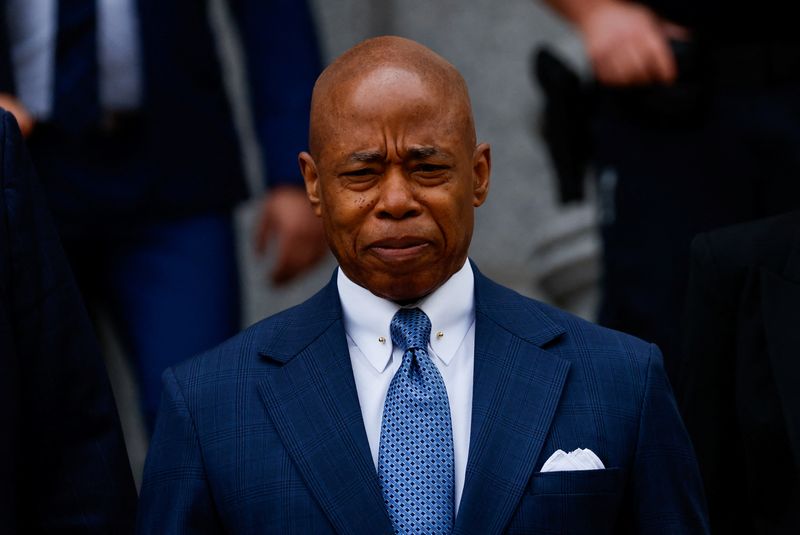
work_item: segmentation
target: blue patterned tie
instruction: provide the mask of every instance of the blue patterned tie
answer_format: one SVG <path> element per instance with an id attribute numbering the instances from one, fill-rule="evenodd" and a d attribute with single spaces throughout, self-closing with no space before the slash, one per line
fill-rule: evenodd
<path id="1" fill-rule="evenodd" d="M 453 528 L 454 514 L 454 461 L 451 418 L 446 388 L 439 372 L 427 351 L 431 328 L 430 320 L 421 309 L 400 309 L 391 321 L 390 330 L 393 343 L 404 351 L 401 365 L 391 382 L 385 402 L 379 451 L 378 471 L 385 503 L 396 533 L 401 534 L 449 534 Z"/>

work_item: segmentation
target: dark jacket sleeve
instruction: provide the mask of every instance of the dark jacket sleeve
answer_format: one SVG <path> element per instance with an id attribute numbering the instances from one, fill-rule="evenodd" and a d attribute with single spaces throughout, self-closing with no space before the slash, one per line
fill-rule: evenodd
<path id="1" fill-rule="evenodd" d="M 0 109 L 0 327 L 0 375 L 10 374 L 13 388 L 3 393 L 2 414 L 4 432 L 2 442 L 3 483 L 0 501 L 0 521 L 6 529 L 10 522 L 22 533 L 126 533 L 132 528 L 136 497 L 118 417 L 100 351 L 34 174 L 16 122 L 10 114 Z"/>
<path id="2" fill-rule="evenodd" d="M 731 269 L 721 269 L 708 234 L 700 234 L 692 243 L 691 267 L 684 330 L 684 350 L 676 381 L 676 387 L 680 408 L 696 451 L 709 503 L 709 513 L 715 531 L 720 533 L 737 532 L 737 528 L 748 529 L 744 526 L 728 523 L 737 516 L 726 513 L 732 511 L 748 511 L 747 498 L 743 483 L 743 454 L 735 420 L 736 394 L 735 390 L 737 314 L 739 298 L 744 282 L 744 274 Z M 747 515 L 741 515 L 742 521 L 747 522 Z"/>
<path id="3" fill-rule="evenodd" d="M 307 149 L 311 91 L 322 66 L 314 24 L 306 0 L 228 0 L 239 28 L 246 61 L 253 118 L 260 144 L 269 186 L 286 185 L 303 185 L 297 161 L 298 153 Z"/>

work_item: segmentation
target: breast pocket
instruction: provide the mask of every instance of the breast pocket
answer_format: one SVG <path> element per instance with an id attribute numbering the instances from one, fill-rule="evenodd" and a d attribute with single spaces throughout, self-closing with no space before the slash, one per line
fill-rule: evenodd
<path id="1" fill-rule="evenodd" d="M 508 533 L 590 535 L 614 533 L 617 522 L 621 496 L 624 490 L 624 470 L 617 468 L 599 470 L 540 472 L 533 475 L 509 526 Z"/>
<path id="2" fill-rule="evenodd" d="M 616 493 L 623 483 L 622 478 L 623 471 L 618 468 L 606 468 L 608 469 L 569 471 L 538 472 L 533 475 L 527 490 L 527 494 L 603 494 Z"/>

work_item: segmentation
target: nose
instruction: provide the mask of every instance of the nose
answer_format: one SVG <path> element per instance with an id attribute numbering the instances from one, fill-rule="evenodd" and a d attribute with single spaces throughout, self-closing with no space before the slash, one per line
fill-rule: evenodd
<path id="1" fill-rule="evenodd" d="M 378 218 L 403 219 L 419 215 L 421 206 L 416 196 L 416 187 L 411 178 L 406 175 L 403 170 L 392 167 L 385 174 L 382 181 L 379 201 L 376 208 Z"/>

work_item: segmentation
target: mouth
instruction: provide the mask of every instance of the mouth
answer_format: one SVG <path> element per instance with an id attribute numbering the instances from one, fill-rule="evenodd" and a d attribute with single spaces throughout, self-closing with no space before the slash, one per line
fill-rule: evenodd
<path id="1" fill-rule="evenodd" d="M 369 250 L 382 260 L 389 263 L 405 261 L 413 258 L 419 255 L 430 246 L 429 242 L 423 238 L 415 237 L 402 237 L 398 238 L 389 238 L 370 243 Z"/>

